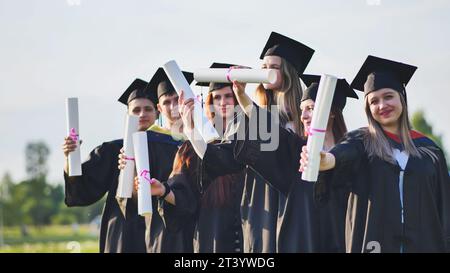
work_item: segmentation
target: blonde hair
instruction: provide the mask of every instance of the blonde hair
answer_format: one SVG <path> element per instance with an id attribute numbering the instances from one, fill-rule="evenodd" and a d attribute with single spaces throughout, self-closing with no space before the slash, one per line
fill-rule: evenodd
<path id="1" fill-rule="evenodd" d="M 370 157 L 376 156 L 385 161 L 395 164 L 392 148 L 386 136 L 385 135 L 381 126 L 373 117 L 369 107 L 368 96 L 365 96 L 365 110 L 368 121 L 368 128 L 364 138 L 364 144 L 366 151 Z M 411 126 L 408 117 L 408 111 L 405 99 L 402 94 L 398 93 L 399 94 L 402 107 L 402 112 L 399 118 L 398 131 L 399 129 L 399 137 L 405 149 L 408 154 L 420 158 L 426 153 L 431 156 L 434 161 L 435 154 L 432 151 L 424 147 L 417 148 L 414 144 L 410 135 Z"/>
<path id="2" fill-rule="evenodd" d="M 283 126 L 288 122 L 292 122 L 296 134 L 303 137 L 304 130 L 300 119 L 301 113 L 299 107 L 303 93 L 303 91 L 297 71 L 292 65 L 282 58 L 281 59 L 280 71 L 283 78 L 281 88 L 274 93 L 273 91 L 265 89 L 261 83 L 257 88 L 255 94 L 258 104 L 262 107 L 266 107 L 270 110 L 269 106 L 276 105 L 278 106 L 278 113 Z"/>

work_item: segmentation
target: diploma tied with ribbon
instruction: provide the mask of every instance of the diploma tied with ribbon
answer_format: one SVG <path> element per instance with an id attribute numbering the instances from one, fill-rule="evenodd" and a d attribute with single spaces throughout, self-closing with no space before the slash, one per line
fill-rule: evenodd
<path id="1" fill-rule="evenodd" d="M 152 206 L 152 199 L 150 185 L 147 179 L 151 178 L 151 172 L 149 162 L 149 152 L 148 147 L 147 136 L 147 132 L 137 132 L 133 134 L 133 143 L 135 159 L 136 168 L 138 176 L 139 185 L 137 193 L 138 205 L 138 214 L 145 217 L 149 216 L 153 213 Z"/>
<path id="2" fill-rule="evenodd" d="M 308 164 L 306 169 L 302 174 L 302 180 L 312 182 L 317 181 L 320 163 L 320 153 L 323 149 L 324 140 L 333 98 L 337 81 L 337 77 L 330 75 L 322 74 L 319 84 L 310 128 L 308 134 L 307 148 L 308 150 Z"/>
<path id="3" fill-rule="evenodd" d="M 67 133 L 77 145 L 76 149 L 68 154 L 68 176 L 82 176 L 81 159 L 80 147 L 79 128 L 79 121 L 78 102 L 78 98 L 66 98 L 66 117 Z"/>
<path id="4" fill-rule="evenodd" d="M 236 81 L 244 83 L 267 83 L 274 84 L 277 80 L 277 74 L 276 70 L 270 69 L 259 69 L 237 68 L 229 67 L 231 68 L 216 68 L 200 69 L 194 72 L 194 79 L 198 82 L 203 82 L 226 83 Z"/>
<path id="5" fill-rule="evenodd" d="M 194 107 L 193 120 L 195 129 L 198 130 L 202 138 L 205 143 L 209 143 L 220 138 L 216 130 L 209 119 L 205 115 L 201 104 L 196 98 L 189 84 L 184 76 L 181 71 L 177 63 L 172 60 L 163 65 L 163 68 L 165 72 L 175 89 L 178 94 L 183 90 L 185 98 L 186 99 L 194 98 Z"/>
<path id="6" fill-rule="evenodd" d="M 133 141 L 132 134 L 138 131 L 139 117 L 134 115 L 126 115 L 125 129 L 123 142 L 123 146 L 126 162 L 125 168 L 120 171 L 119 178 L 118 186 L 116 196 L 118 198 L 131 198 L 132 194 L 134 179 L 135 170 L 134 153 Z"/>

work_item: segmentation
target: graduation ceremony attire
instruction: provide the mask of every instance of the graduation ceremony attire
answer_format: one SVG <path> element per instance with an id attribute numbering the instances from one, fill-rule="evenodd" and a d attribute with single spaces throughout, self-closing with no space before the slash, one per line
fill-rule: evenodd
<path id="1" fill-rule="evenodd" d="M 277 173 L 283 171 L 290 163 L 287 164 L 278 169 L 269 164 L 262 164 L 260 169 L 251 164 L 252 158 L 256 158 L 260 147 L 258 145 L 254 147 L 253 153 L 250 148 L 247 154 L 243 152 L 244 147 L 236 147 L 241 153 L 236 155 L 239 162 L 246 165 L 246 177 L 241 207 L 244 236 L 244 252 L 262 253 L 263 252 L 274 253 L 278 251 L 284 251 L 284 249 L 278 249 L 278 245 L 277 241 L 284 233 L 280 230 L 289 229 L 294 226 L 289 224 L 283 225 L 285 212 L 292 210 L 287 205 L 285 193 L 290 190 L 286 190 L 281 193 L 279 189 L 274 188 L 272 181 L 278 179 L 281 175 Z M 284 59 L 288 62 L 295 68 L 299 75 L 303 73 L 312 57 L 314 50 L 299 42 L 276 32 L 272 32 L 259 58 L 262 59 L 266 56 L 278 56 Z M 261 168 L 262 170 L 273 173 L 270 175 L 262 175 Z M 284 127 L 288 124 L 281 124 Z M 289 241 L 290 237 L 285 239 Z"/>
<path id="2" fill-rule="evenodd" d="M 187 156 L 192 156 L 189 167 L 185 166 L 181 171 L 169 179 L 169 184 L 175 196 L 176 207 L 165 201 L 166 210 L 165 214 L 168 221 L 175 227 L 181 228 L 194 224 L 194 232 L 190 238 L 193 242 L 194 253 L 231 253 L 242 252 L 242 232 L 240 210 L 240 202 L 242 194 L 243 180 L 243 166 L 238 166 L 234 169 L 228 167 L 225 172 L 222 163 L 218 158 L 222 155 L 214 156 L 205 155 L 202 161 L 194 152 L 191 142 L 186 142 L 180 149 L 180 158 Z M 227 149 L 230 156 L 233 161 L 232 146 L 228 143 L 222 143 L 226 138 L 221 127 L 219 133 L 222 137 L 222 141 L 217 141 L 213 144 L 209 144 L 212 148 L 207 149 L 207 154 Z M 226 87 L 231 87 L 231 83 L 197 83 L 201 86 L 209 86 L 208 93 Z M 213 63 L 209 68 L 228 68 L 234 65 L 221 63 Z"/>
<path id="3" fill-rule="evenodd" d="M 263 177 L 271 186 L 279 191 L 280 204 L 278 214 L 277 241 L 277 251 L 283 253 L 322 252 L 344 252 L 345 248 L 344 237 L 344 230 L 346 203 L 348 194 L 334 193 L 330 196 L 328 191 L 326 197 L 330 198 L 333 202 L 319 204 L 315 200 L 315 187 L 314 183 L 303 181 L 298 170 L 301 149 L 306 143 L 307 139 L 299 136 L 293 132 L 284 128 L 278 124 L 271 124 L 271 120 L 267 119 L 268 127 L 279 126 L 279 134 L 275 136 L 279 138 L 277 150 L 271 151 L 262 151 L 261 146 L 264 141 L 258 140 L 250 140 L 247 132 L 245 140 L 237 141 L 235 152 L 237 160 L 246 163 Z M 332 105 L 341 111 L 345 106 L 347 97 L 357 98 L 356 94 L 344 79 L 339 78 Z M 303 92 L 302 101 L 309 99 L 315 101 L 317 93 L 320 76 L 310 75 L 301 75 L 304 82 L 310 86 Z M 258 115 L 251 117 L 249 123 L 259 124 L 259 120 L 251 120 L 258 118 L 266 118 L 268 113 L 261 109 L 257 109 Z M 325 192 L 321 192 L 321 197 L 325 198 Z"/>
<path id="4" fill-rule="evenodd" d="M 116 193 L 120 171 L 117 166 L 118 156 L 123 145 L 123 139 L 106 142 L 94 149 L 82 166 L 83 175 L 70 177 L 64 172 L 65 186 L 65 203 L 69 206 L 88 206 L 98 201 L 107 193 L 105 205 L 102 217 L 100 232 L 100 252 L 110 252 L 114 253 L 121 252 L 165 252 L 166 238 L 162 219 L 157 213 L 153 214 L 150 226 L 150 238 L 145 239 L 145 223 L 144 218 L 138 215 L 137 206 L 137 197 L 135 192 L 130 200 L 126 201 L 125 216 L 122 211 L 121 205 L 116 198 Z M 181 143 L 179 139 L 173 139 L 170 134 L 159 132 L 156 127 L 152 126 L 152 130 L 147 130 L 150 169 L 152 170 L 151 177 L 160 180 L 167 180 L 172 168 L 173 159 Z M 131 84 L 119 99 L 120 103 L 127 104 L 136 98 L 148 98 L 156 106 L 159 97 L 153 84 L 160 81 L 160 70 L 153 77 L 150 83 L 137 79 Z M 157 199 L 153 197 L 153 207 L 158 207 Z"/>
<path id="5" fill-rule="evenodd" d="M 410 135 L 414 144 L 421 153 L 421 158 L 408 154 L 398 136 L 383 131 L 392 149 L 394 162 L 387 162 L 376 156 L 368 156 L 365 145 L 365 138 L 369 132 L 366 127 L 348 133 L 342 142 L 329 151 L 334 155 L 336 164 L 334 169 L 330 170 L 332 175 L 328 179 L 328 185 L 349 187 L 350 193 L 347 214 L 347 252 L 449 252 L 450 224 L 450 182 L 445 159 L 442 151 L 431 139 L 411 129 Z M 351 85 L 356 89 L 364 91 L 365 95 L 383 88 L 391 88 L 406 97 L 405 87 L 417 67 L 372 56 L 369 55 Z"/>

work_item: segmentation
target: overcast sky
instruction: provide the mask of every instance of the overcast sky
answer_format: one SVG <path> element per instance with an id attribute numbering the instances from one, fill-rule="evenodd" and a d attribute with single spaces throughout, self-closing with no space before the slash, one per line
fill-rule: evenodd
<path id="1" fill-rule="evenodd" d="M 258 58 L 271 31 L 276 31 L 300 41 L 316 50 L 306 73 L 327 73 L 346 78 L 351 81 L 368 54 L 410 63 L 419 67 L 407 88 L 410 112 L 423 109 L 436 132 L 444 135 L 444 145 L 450 150 L 450 106 L 445 102 L 449 101 L 450 69 L 450 1 L 412 1 L 362 0 L 296 1 L 229 0 L 225 1 L 137 0 L 0 0 L 0 127 L 1 139 L 0 176 L 8 170 L 15 181 L 25 178 L 25 146 L 27 142 L 41 140 L 46 142 L 51 150 L 49 165 L 51 182 L 57 183 L 62 181 L 63 156 L 61 146 L 65 133 L 65 97 L 78 97 L 80 108 L 80 133 L 83 140 L 82 151 L 83 159 L 96 146 L 104 142 L 122 137 L 125 108 L 116 101 L 133 79 L 137 77 L 148 80 L 159 66 L 174 58 L 185 71 L 206 67 L 214 61 L 235 63 L 257 67 L 261 64 Z M 366 125 L 362 100 L 349 102 L 344 113 L 350 130 Z"/>

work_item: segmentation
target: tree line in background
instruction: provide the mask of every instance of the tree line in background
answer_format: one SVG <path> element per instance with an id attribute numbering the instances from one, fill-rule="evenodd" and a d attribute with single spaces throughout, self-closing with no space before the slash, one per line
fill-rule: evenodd
<path id="1" fill-rule="evenodd" d="M 64 202 L 64 185 L 60 183 L 56 185 L 49 184 L 47 180 L 47 175 L 48 171 L 47 162 L 50 151 L 48 147 L 44 142 L 39 141 L 28 143 L 25 150 L 27 179 L 23 181 L 12 181 L 11 177 L 8 173 L 4 174 L 0 182 L 0 224 L 7 226 L 23 226 L 30 225 L 41 226 L 53 224 L 61 224 L 88 223 L 102 212 L 104 202 L 98 202 L 92 206 L 86 207 L 68 208 Z"/>
<path id="2" fill-rule="evenodd" d="M 88 207 L 68 208 L 64 203 L 64 187 L 62 183 L 55 185 L 48 184 L 47 177 L 48 169 L 47 162 L 50 151 L 48 147 L 44 142 L 39 141 L 28 143 L 25 150 L 27 179 L 19 182 L 12 181 L 11 176 L 6 172 L 0 182 L 0 224 L 7 226 L 18 226 L 33 225 L 40 226 L 52 224 L 61 224 L 88 223 L 101 213 L 104 205 L 104 200 Z M 411 121 L 414 128 L 433 139 L 440 147 L 444 149 L 441 135 L 436 135 L 433 131 L 432 125 L 429 124 L 425 118 L 423 111 L 418 111 L 413 114 Z"/>

